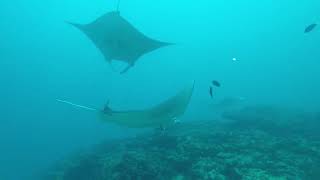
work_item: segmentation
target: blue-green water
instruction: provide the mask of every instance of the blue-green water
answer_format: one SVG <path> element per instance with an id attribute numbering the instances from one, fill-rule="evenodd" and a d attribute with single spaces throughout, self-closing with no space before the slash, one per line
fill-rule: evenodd
<path id="1" fill-rule="evenodd" d="M 320 30 L 316 27 L 313 32 L 304 35 L 304 28 L 311 23 L 320 23 L 320 1 L 315 0 L 301 1 L 292 0 L 272 1 L 268 0 L 256 1 L 252 0 L 238 1 L 234 0 L 222 1 L 199 0 L 173 1 L 167 0 L 155 1 L 139 0 L 129 1 L 121 0 L 120 14 L 146 35 L 164 41 L 176 43 L 176 45 L 157 50 L 142 57 L 128 73 L 123 75 L 113 71 L 89 39 L 64 21 L 70 21 L 82 23 L 90 22 L 104 13 L 115 9 L 117 2 L 109 0 L 77 1 L 69 0 L 42 1 L 38 0 L 24 1 L 0 0 L 0 77 L 1 83 L 0 94 L 1 98 L 0 105 L 0 179 L 27 179 L 66 155 L 100 142 L 105 139 L 119 138 L 138 133 L 139 129 L 130 129 L 101 122 L 90 113 L 58 103 L 56 98 L 65 99 L 101 109 L 109 98 L 112 106 L 117 109 L 133 109 L 146 108 L 163 100 L 175 93 L 192 80 L 196 81 L 195 91 L 188 110 L 181 120 L 185 121 L 211 118 L 216 111 L 210 105 L 226 96 L 244 97 L 246 102 L 252 104 L 269 104 L 297 108 L 307 111 L 314 112 L 319 110 L 320 102 L 319 59 Z M 212 79 L 220 80 L 222 87 L 216 90 L 213 99 L 209 98 L 208 88 Z M 114 66 L 118 70 L 122 69 L 123 64 L 115 62 Z"/>

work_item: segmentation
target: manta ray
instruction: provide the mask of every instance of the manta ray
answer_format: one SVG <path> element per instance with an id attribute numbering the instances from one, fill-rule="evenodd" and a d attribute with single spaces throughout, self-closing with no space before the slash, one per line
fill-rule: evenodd
<path id="1" fill-rule="evenodd" d="M 106 61 L 111 64 L 112 60 L 117 60 L 122 61 L 128 64 L 127 66 L 121 73 L 127 72 L 135 63 L 140 57 L 147 53 L 162 47 L 167 46 L 172 44 L 155 40 L 148 37 L 139 31 L 125 19 L 121 17 L 119 11 L 113 11 L 105 14 L 98 18 L 94 21 L 90 23 L 85 25 L 69 22 L 68 23 L 74 26 L 82 31 L 94 44 L 100 51 L 103 55 Z"/>
<path id="2" fill-rule="evenodd" d="M 65 103 L 88 110 L 95 112 L 101 120 L 112 123 L 132 128 L 152 128 L 165 127 L 176 122 L 178 118 L 184 114 L 190 101 L 191 97 L 193 93 L 194 85 L 194 81 L 191 85 L 186 87 L 182 90 L 178 92 L 175 96 L 171 97 L 159 104 L 149 108 L 141 110 L 117 111 L 111 109 L 108 104 L 101 110 L 88 107 L 72 103 L 71 102 L 57 99 L 59 101 Z"/>

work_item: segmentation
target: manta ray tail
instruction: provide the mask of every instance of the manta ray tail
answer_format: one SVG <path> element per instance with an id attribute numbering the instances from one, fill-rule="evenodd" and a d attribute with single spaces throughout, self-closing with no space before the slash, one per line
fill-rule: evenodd
<path id="1" fill-rule="evenodd" d="M 59 102 L 61 102 L 69 105 L 83 109 L 90 111 L 98 111 L 98 110 L 93 108 L 77 104 L 73 103 L 69 101 L 62 100 L 58 99 L 55 99 Z"/>
<path id="2" fill-rule="evenodd" d="M 117 9 L 116 7 L 117 12 L 119 12 L 120 6 L 120 4 L 121 0 L 118 0 L 117 5 Z"/>

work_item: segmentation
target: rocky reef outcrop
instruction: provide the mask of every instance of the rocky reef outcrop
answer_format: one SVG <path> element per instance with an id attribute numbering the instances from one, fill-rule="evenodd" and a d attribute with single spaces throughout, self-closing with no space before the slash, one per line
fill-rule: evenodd
<path id="1" fill-rule="evenodd" d="M 47 174 L 46 179 L 59 180 L 155 180 L 192 180 L 196 179 L 203 180 L 243 180 L 296 179 L 320 179 L 320 133 L 315 129 L 319 127 L 318 116 L 299 114 L 294 111 L 284 111 L 282 108 L 260 107 L 247 107 L 237 111 L 224 114 L 224 118 L 233 120 L 226 123 L 222 121 L 197 121 L 180 123 L 170 128 L 164 133 L 148 133 L 132 138 L 105 142 L 95 147 L 91 152 L 71 158 L 62 162 Z"/>

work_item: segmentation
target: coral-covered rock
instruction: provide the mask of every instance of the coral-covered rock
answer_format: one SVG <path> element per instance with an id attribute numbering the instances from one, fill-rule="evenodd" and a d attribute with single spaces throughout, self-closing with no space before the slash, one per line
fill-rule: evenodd
<path id="1" fill-rule="evenodd" d="M 316 136 L 306 136 L 293 131 L 287 131 L 285 136 L 279 136 L 279 133 L 272 132 L 272 123 L 267 126 L 260 121 L 274 118 L 278 119 L 288 117 L 283 115 L 279 118 L 276 114 L 273 109 L 258 109 L 250 114 L 250 110 L 246 109 L 246 113 L 250 115 L 241 116 L 247 122 L 254 123 L 254 120 L 261 119 L 257 124 L 250 124 L 249 128 L 237 127 L 222 123 L 204 121 L 184 123 L 171 128 L 165 134 L 145 134 L 135 138 L 131 138 L 118 141 L 109 141 L 95 148 L 92 152 L 85 156 L 81 156 L 67 161 L 69 163 L 64 163 L 59 167 L 52 170 L 48 179 L 57 180 L 79 180 L 83 179 L 88 180 L 110 180 L 114 179 L 125 180 L 147 180 L 151 179 L 156 180 L 189 180 L 193 179 L 206 180 L 222 180 L 226 179 L 239 180 L 243 179 L 247 180 L 292 179 L 320 179 L 320 139 Z M 277 126 L 275 131 L 279 131 L 279 127 L 284 129 L 288 128 L 292 128 L 292 124 L 283 123 L 281 126 Z M 293 127 L 299 129 L 304 127 Z M 245 118 L 251 118 L 251 121 Z"/>

